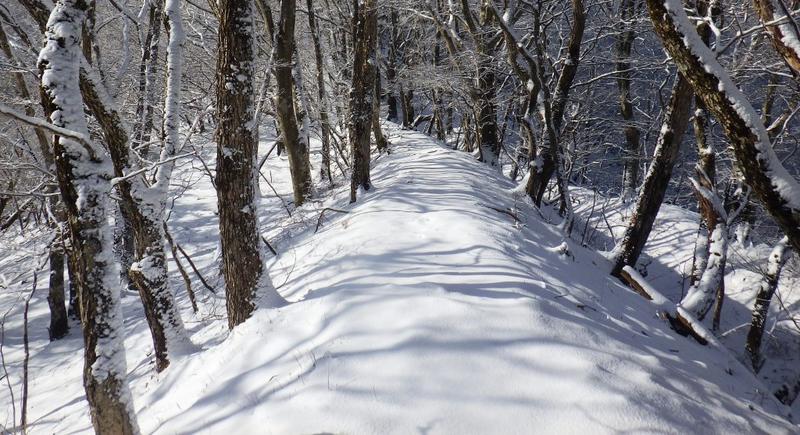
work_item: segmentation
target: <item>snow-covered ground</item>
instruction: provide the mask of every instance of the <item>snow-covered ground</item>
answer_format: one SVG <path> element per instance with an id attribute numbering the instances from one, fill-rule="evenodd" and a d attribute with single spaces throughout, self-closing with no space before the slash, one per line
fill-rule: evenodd
<path id="1" fill-rule="evenodd" d="M 646 245 L 638 267 L 650 284 L 676 304 L 680 301 L 688 289 L 699 219 L 697 213 L 673 205 L 663 204 L 654 225 L 654 229 Z M 758 375 L 771 391 L 776 391 L 784 385 L 794 388 L 800 379 L 800 326 L 792 316 L 800 302 L 800 273 L 797 261 L 789 261 L 779 281 L 776 295 L 773 299 L 768 316 L 762 350 L 765 361 Z M 720 340 L 740 361 L 748 361 L 745 351 L 745 343 L 757 290 L 762 280 L 768 257 L 773 247 L 755 237 L 742 243 L 734 237 L 729 245 L 728 263 L 725 279 L 726 298 L 721 317 Z M 575 236 L 599 250 L 610 250 L 621 237 L 633 208 L 633 203 L 624 204 L 618 198 L 605 198 L 586 189 L 573 188 L 572 192 L 579 220 Z M 800 415 L 800 399 L 793 402 L 793 415 Z"/>
<path id="2" fill-rule="evenodd" d="M 193 315 L 179 276 L 171 263 L 172 278 L 187 326 L 200 351 L 175 357 L 166 372 L 154 374 L 149 334 L 135 293 L 124 294 L 127 356 L 135 407 L 143 433 L 586 433 L 794 433 L 798 428 L 783 417 L 789 412 L 729 352 L 675 335 L 656 314 L 655 307 L 607 275 L 608 265 L 601 255 L 573 244 L 570 257 L 560 252 L 561 236 L 513 191 L 512 182 L 463 153 L 447 149 L 421 134 L 391 129 L 392 154 L 375 158 L 372 179 L 376 187 L 350 206 L 345 186 L 319 193 L 321 199 L 289 214 L 262 182 L 264 229 L 279 255 L 268 264 L 273 282 L 291 303 L 279 309 L 259 309 L 251 319 L 228 334 L 218 272 L 216 197 L 198 162 L 177 168 L 175 194 L 180 193 L 169 221 L 170 230 L 218 293 L 210 294 L 192 274 L 201 309 Z M 82 353 L 76 324 L 67 339 L 47 343 L 46 281 L 40 271 L 39 290 L 31 302 L 30 433 L 84 433 L 91 430 L 81 382 Z M 22 302 L 31 289 L 32 255 L 40 244 L 30 235 L 2 240 L 0 271 L 6 279 L 0 298 L 0 315 L 10 310 L 5 325 L 4 352 L 18 417 L 22 351 Z M 286 158 L 272 156 L 263 173 L 285 200 L 291 198 Z M 8 389 L 0 384 L 0 401 L 7 425 L 11 424 L 12 406 Z M 325 206 L 348 212 L 327 211 L 318 219 Z"/>

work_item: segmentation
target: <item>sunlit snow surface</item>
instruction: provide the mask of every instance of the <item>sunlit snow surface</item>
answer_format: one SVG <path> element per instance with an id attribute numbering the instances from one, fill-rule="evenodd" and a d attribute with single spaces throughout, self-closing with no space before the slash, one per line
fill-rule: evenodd
<path id="1" fill-rule="evenodd" d="M 280 254 L 268 263 L 273 282 L 291 303 L 279 309 L 260 308 L 251 319 L 227 335 L 223 295 L 211 296 L 192 274 L 194 288 L 201 298 L 201 313 L 193 317 L 179 276 L 171 263 L 172 279 L 188 329 L 201 352 L 177 357 L 163 374 L 154 375 L 150 341 L 137 296 L 129 292 L 124 296 L 131 389 L 143 433 L 375 433 L 499 433 L 790 433 L 796 428 L 779 415 L 786 412 L 728 354 L 676 335 L 656 315 L 656 307 L 606 275 L 609 264 L 599 255 L 572 245 L 574 259 L 558 254 L 561 236 L 521 199 L 510 192 L 515 186 L 495 170 L 481 165 L 468 155 L 445 148 L 420 134 L 389 129 L 392 153 L 374 161 L 372 192 L 360 193 L 358 203 L 349 206 L 347 186 L 321 193 L 325 201 L 305 206 L 289 217 L 266 183 L 262 183 L 265 234 Z M 33 301 L 30 417 L 32 433 L 85 433 L 91 429 L 82 388 L 80 336 L 74 325 L 68 339 L 47 345 L 45 292 L 40 289 Z M 220 286 L 216 265 L 218 234 L 213 190 L 198 164 L 178 166 L 175 179 L 197 180 L 175 204 L 169 223 L 174 238 L 190 253 L 210 283 Z M 15 303 L 7 323 L 6 354 L 18 399 L 21 356 L 21 303 Z M 286 157 L 270 156 L 264 174 L 288 201 L 291 197 Z M 3 292 L 0 307 L 6 311 L 31 284 L 16 282 Z M 17 260 L 26 252 L 15 250 L 0 262 L 0 271 L 10 277 L 13 269 L 33 264 Z M 318 233 L 313 233 L 322 207 L 346 210 L 349 214 L 326 212 Z M 8 391 L 0 385 L 0 400 L 11 418 Z M 521 222 L 495 210 L 486 206 L 510 210 Z"/>

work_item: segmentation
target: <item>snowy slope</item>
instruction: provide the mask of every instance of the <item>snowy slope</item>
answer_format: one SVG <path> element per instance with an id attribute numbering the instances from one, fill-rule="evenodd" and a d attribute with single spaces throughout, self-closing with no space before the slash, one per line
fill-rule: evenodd
<path id="1" fill-rule="evenodd" d="M 154 375 L 147 355 L 148 335 L 134 296 L 125 299 L 129 319 L 128 355 L 135 404 L 143 433 L 619 433 L 793 433 L 797 428 L 779 415 L 784 412 L 743 367 L 726 353 L 673 334 L 648 302 L 607 276 L 607 265 L 600 256 L 573 246 L 574 259 L 559 253 L 560 236 L 512 191 L 514 186 L 498 173 L 419 134 L 392 130 L 392 155 L 378 157 L 373 173 L 374 189 L 349 206 L 345 190 L 337 189 L 322 203 L 312 204 L 287 219 L 278 201 L 265 201 L 268 223 L 280 256 L 269 264 L 272 279 L 291 303 L 279 309 L 263 309 L 226 337 L 220 299 L 194 286 L 203 297 L 203 311 L 195 318 L 183 310 L 201 352 L 176 358 L 165 373 Z M 79 335 L 74 330 L 67 340 L 46 346 L 41 334 L 33 347 L 32 433 L 83 433 L 90 429 L 80 383 Z M 205 179 L 191 174 L 198 182 L 177 203 L 170 222 L 177 241 L 191 248 L 204 273 L 213 278 L 216 241 L 215 201 Z M 11 370 L 19 370 L 19 322 L 10 322 L 8 347 Z M 270 158 L 278 191 L 287 193 L 285 160 Z M 320 210 L 325 206 L 345 210 L 347 214 L 327 212 L 318 233 L 313 233 Z M 32 316 L 32 329 L 46 326 L 46 306 Z M 518 224 L 511 216 L 488 207 L 511 210 L 520 220 Z M 9 403 L 6 391 L 0 391 L 1 403 Z"/>

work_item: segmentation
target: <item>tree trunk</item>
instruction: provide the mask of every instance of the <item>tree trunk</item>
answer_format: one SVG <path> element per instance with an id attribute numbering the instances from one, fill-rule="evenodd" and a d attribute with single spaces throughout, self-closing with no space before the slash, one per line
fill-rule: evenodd
<path id="1" fill-rule="evenodd" d="M 371 189 L 370 174 L 370 132 L 372 125 L 375 85 L 375 71 L 377 28 L 377 0 L 364 0 L 358 7 L 356 14 L 354 53 L 352 85 L 350 92 L 350 104 L 349 135 L 353 158 L 353 169 L 351 183 L 350 201 L 355 203 L 358 188 Z"/>
<path id="2" fill-rule="evenodd" d="M 50 273 L 49 290 L 47 298 L 50 310 L 49 340 L 53 341 L 62 338 L 68 333 L 69 329 L 65 298 L 64 275 L 64 261 L 65 257 L 62 242 L 57 234 L 51 244 L 49 255 Z"/>
<path id="3" fill-rule="evenodd" d="M 49 336 L 51 341 L 65 336 L 68 331 L 67 313 L 65 305 L 64 286 L 64 252 L 60 232 L 66 224 L 63 207 L 58 198 L 50 197 L 46 199 L 56 222 L 49 222 L 54 234 L 49 250 L 50 277 L 48 299 L 50 311 L 50 319 Z M 41 157 L 45 167 L 51 171 L 55 170 L 54 158 L 47 135 L 40 129 L 34 129 Z M 22 100 L 27 102 L 33 100 L 22 72 L 14 72 L 14 76 L 16 88 Z M 0 22 L 0 50 L 11 63 L 18 63 L 3 27 Z M 25 104 L 25 115 L 34 116 L 36 112 L 33 103 Z M 56 188 L 49 186 L 45 188 L 45 193 L 54 193 Z M 13 190 L 13 181 L 10 181 L 8 190 Z M 4 202 L 0 207 L 0 217 L 2 217 Z"/>
<path id="4" fill-rule="evenodd" d="M 308 152 L 308 144 L 300 133 L 298 126 L 298 103 L 296 99 L 301 97 L 294 92 L 295 81 L 292 74 L 293 70 L 295 47 L 294 33 L 295 29 L 295 16 L 296 4 L 295 0 L 281 0 L 281 11 L 276 32 L 273 53 L 273 69 L 276 80 L 276 91 L 275 100 L 277 116 L 282 137 L 282 142 L 288 154 L 295 204 L 298 206 L 303 204 L 311 194 L 312 183 Z"/>
<path id="5" fill-rule="evenodd" d="M 397 87 L 396 79 L 398 48 L 398 11 L 393 7 L 389 15 L 390 21 L 391 31 L 390 45 L 388 51 L 388 55 L 386 71 L 387 91 L 388 120 L 395 123 L 400 121 L 398 113 L 398 105 L 396 89 Z"/>
<path id="6" fill-rule="evenodd" d="M 618 277 L 623 267 L 627 265 L 634 267 L 645 244 L 664 198 L 679 150 L 681 141 L 688 124 L 691 106 L 692 90 L 689 84 L 679 73 L 673 88 L 672 93 L 655 149 L 654 156 L 638 196 L 635 209 L 628 222 L 624 236 L 614 250 L 614 265 L 611 274 Z"/>
<path id="7" fill-rule="evenodd" d="M 751 361 L 753 369 L 758 372 L 762 366 L 761 355 L 761 345 L 765 326 L 771 301 L 776 291 L 781 271 L 785 263 L 789 256 L 789 251 L 786 249 L 787 239 L 783 238 L 773 249 L 769 257 L 767 269 L 758 289 L 752 312 L 751 325 L 747 335 L 745 350 Z"/>
<path id="8" fill-rule="evenodd" d="M 403 86 L 401 84 L 400 89 L 400 96 L 402 108 L 403 115 L 402 124 L 403 128 L 408 129 L 413 128 L 413 124 L 415 116 L 415 112 L 414 108 L 413 101 L 414 96 L 413 89 L 406 91 L 403 90 Z"/>
<path id="9" fill-rule="evenodd" d="M 322 179 L 327 179 L 329 183 L 333 184 L 330 159 L 331 155 L 330 143 L 331 137 L 330 126 L 324 76 L 324 61 L 322 53 L 320 37 L 320 30 L 316 22 L 315 13 L 313 6 L 313 0 L 306 0 L 308 15 L 308 20 L 314 46 L 314 50 L 316 67 L 316 77 L 318 93 L 318 99 L 321 133 L 321 146 L 322 159 L 320 173 Z"/>
<path id="10" fill-rule="evenodd" d="M 218 124 L 215 136 L 218 145 L 216 178 L 222 258 L 222 273 L 225 280 L 228 325 L 231 329 L 245 321 L 254 312 L 257 290 L 269 291 L 268 298 L 279 299 L 264 268 L 257 221 L 256 194 L 256 158 L 258 141 L 257 126 L 253 119 L 254 98 L 253 85 L 255 55 L 253 29 L 254 6 L 252 0 L 221 0 L 218 4 L 220 14 L 216 86 L 217 114 Z M 289 81 L 292 67 L 288 65 Z M 291 50 L 287 56 L 291 63 Z"/>
<path id="11" fill-rule="evenodd" d="M 136 119 L 133 131 L 133 146 L 137 148 L 142 147 L 138 150 L 146 157 L 148 156 L 149 144 L 154 125 L 154 111 L 158 94 L 157 83 L 159 64 L 159 49 L 161 37 L 161 31 L 163 8 L 163 3 L 159 0 L 149 1 L 147 34 L 143 43 L 139 75 L 139 97 L 137 102 Z"/>
<path id="12" fill-rule="evenodd" d="M 373 95 L 372 122 L 372 129 L 378 152 L 389 152 L 388 146 L 388 142 L 383 133 L 380 123 L 380 79 L 379 70 L 375 68 L 374 90 Z"/>
<path id="13" fill-rule="evenodd" d="M 623 179 L 622 198 L 626 201 L 634 198 L 639 182 L 639 168 L 641 156 L 640 133 L 635 123 L 630 87 L 632 74 L 630 61 L 632 46 L 636 36 L 633 27 L 636 4 L 636 0 L 622 0 L 620 4 L 620 14 L 621 24 L 624 28 L 618 38 L 616 46 L 617 56 L 616 68 L 619 75 L 617 81 L 619 92 L 620 109 L 622 117 L 625 122 L 624 133 L 626 144 L 623 150 Z"/>
<path id="14" fill-rule="evenodd" d="M 84 384 L 95 433 L 138 434 L 138 428 L 132 408 L 132 399 L 125 380 L 127 374 L 119 290 L 114 284 L 110 229 L 105 219 L 107 194 L 110 190 L 111 167 L 105 158 L 103 149 L 91 142 L 79 87 L 80 34 L 87 7 L 85 1 L 61 0 L 54 6 L 46 32 L 46 43 L 39 56 L 39 66 L 42 83 L 42 91 L 51 109 L 51 120 L 54 125 L 79 132 L 88 138 L 83 142 L 56 136 L 54 144 L 57 177 L 66 208 L 72 242 L 77 259 L 76 274 L 80 295 L 84 342 Z"/>
<path id="15" fill-rule="evenodd" d="M 699 39 L 682 6 L 678 7 L 676 1 L 646 0 L 654 29 L 681 72 L 690 83 L 696 95 L 700 97 L 721 125 L 733 149 L 739 166 L 747 183 L 787 236 L 792 247 L 800 252 L 800 185 L 785 169 L 773 150 L 766 129 L 745 96 L 732 82 L 727 72 L 719 65 L 713 52 Z"/>

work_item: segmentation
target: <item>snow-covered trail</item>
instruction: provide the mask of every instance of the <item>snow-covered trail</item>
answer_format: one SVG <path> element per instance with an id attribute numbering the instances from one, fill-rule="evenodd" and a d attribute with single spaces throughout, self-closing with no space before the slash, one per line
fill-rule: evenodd
<path id="1" fill-rule="evenodd" d="M 607 276 L 608 264 L 598 255 L 575 246 L 572 259 L 559 253 L 560 235 L 512 191 L 512 182 L 465 154 L 444 148 L 421 134 L 390 129 L 393 154 L 376 158 L 372 177 L 375 187 L 349 206 L 345 187 L 337 189 L 324 203 L 297 213 L 286 234 L 269 233 L 280 254 L 269 266 L 271 277 L 291 304 L 279 309 L 259 309 L 252 318 L 225 337 L 223 319 L 205 323 L 189 322 L 194 341 L 204 349 L 192 355 L 177 356 L 166 372 L 155 376 L 148 365 L 146 325 L 141 320 L 129 324 L 128 354 L 135 405 L 143 433 L 350 433 L 355 434 L 462 433 L 793 433 L 797 428 L 777 415 L 785 411 L 752 380 L 752 376 L 726 354 L 673 334 L 648 302 Z M 56 381 L 39 382 L 32 393 L 40 396 L 32 410 L 33 433 L 80 433 L 90 430 L 80 387 L 80 351 L 71 340 L 48 345 L 40 354 L 54 359 L 36 363 L 33 374 L 44 381 L 57 366 L 63 371 Z M 170 223 L 177 241 L 191 248 L 204 273 L 212 275 L 215 244 L 214 194 L 201 181 L 178 202 Z M 324 206 L 345 210 L 349 213 L 327 213 L 318 232 L 313 233 L 319 211 Z M 283 211 L 277 201 L 266 200 L 269 222 L 276 222 Z M 280 192 L 287 186 L 288 169 L 283 168 L 275 183 Z M 58 390 L 42 398 L 44 385 Z M 510 210 L 521 222 L 495 209 Z M 125 302 L 132 308 L 138 301 L 130 296 Z"/>
<path id="2" fill-rule="evenodd" d="M 601 257 L 578 249 L 576 261 L 553 250 L 561 241 L 554 229 L 540 221 L 533 210 L 514 200 L 510 182 L 465 154 L 445 149 L 418 133 L 396 132 L 392 155 L 378 158 L 373 176 L 376 188 L 348 207 L 343 190 L 327 204 L 350 211 L 346 214 L 332 214 L 317 234 L 302 235 L 271 267 L 272 275 L 292 304 L 279 310 L 262 310 L 219 345 L 176 365 L 144 400 L 142 425 L 147 432 L 332 433 L 590 433 L 629 431 L 675 433 L 790 433 L 791 425 L 761 410 L 761 403 L 775 413 L 774 402 L 751 383 L 742 368 L 715 349 L 705 348 L 671 333 L 646 302 L 605 275 Z M 514 209 L 525 225 L 489 207 Z"/>

